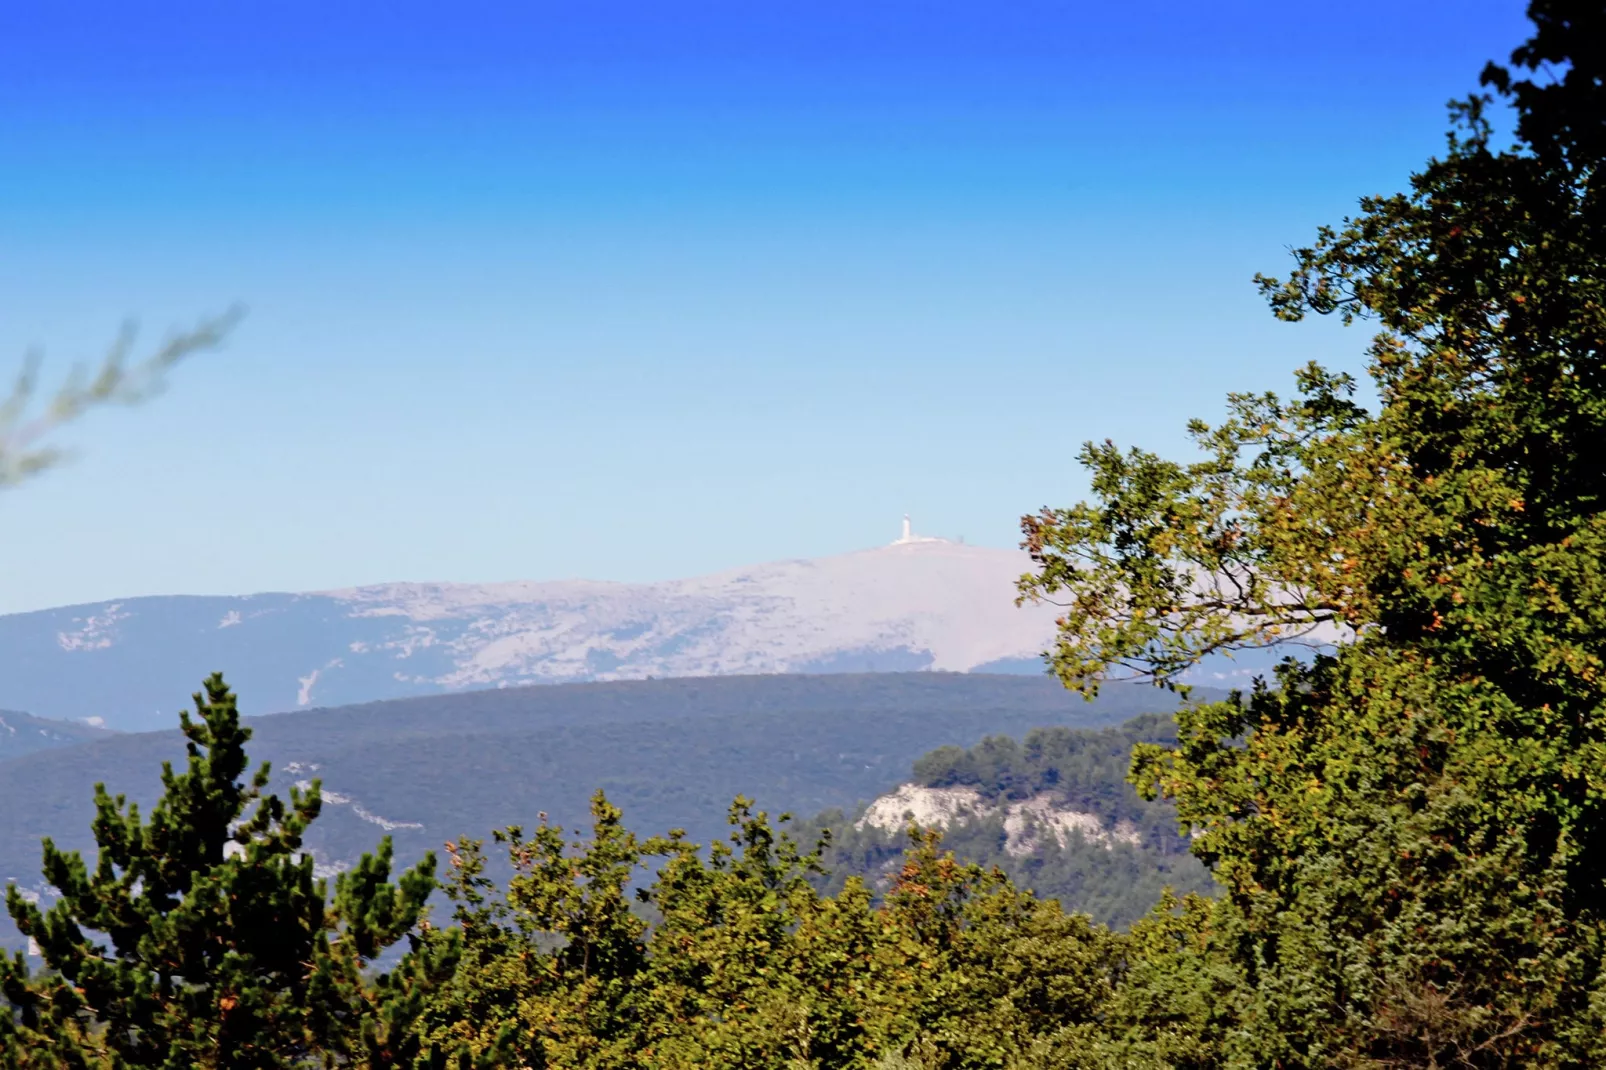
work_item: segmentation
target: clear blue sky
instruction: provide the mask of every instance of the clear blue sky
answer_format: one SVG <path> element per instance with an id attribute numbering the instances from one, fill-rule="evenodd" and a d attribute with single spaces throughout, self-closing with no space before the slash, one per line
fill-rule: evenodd
<path id="1" fill-rule="evenodd" d="M 891 539 L 905 510 L 923 532 L 1013 546 L 1020 513 L 1081 496 L 1076 445 L 1102 437 L 1180 452 L 1185 418 L 1215 416 L 1228 389 L 1283 389 L 1305 359 L 1357 367 L 1362 332 L 1273 322 L 1248 281 L 1370 192 L 1389 192 L 1442 143 L 1445 103 L 1526 34 L 1513 0 L 1353 0 L 1344 4 L 897 0 L 455 3 L 270 0 L 87 4 L 18 0 L 0 18 L 0 361 L 42 345 L 54 371 L 96 354 L 128 315 L 151 334 L 242 300 L 251 312 L 226 350 L 184 367 L 155 404 L 96 417 L 65 436 L 78 460 L 0 501 L 7 536 L 0 612 L 141 594 L 314 589 L 390 580 L 654 579 L 863 547 Z"/>

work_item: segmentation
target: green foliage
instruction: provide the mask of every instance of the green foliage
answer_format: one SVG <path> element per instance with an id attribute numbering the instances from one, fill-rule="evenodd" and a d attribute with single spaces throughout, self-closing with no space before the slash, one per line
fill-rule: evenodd
<path id="1" fill-rule="evenodd" d="M 389 883 L 390 844 L 337 879 L 332 903 L 301 846 L 303 833 L 321 809 L 318 785 L 291 793 L 288 802 L 262 791 L 270 774 L 265 764 L 246 778 L 249 730 L 240 725 L 235 698 L 218 675 L 195 697 L 196 717 L 181 715 L 188 756 L 183 772 L 163 763 L 164 794 L 145 820 L 137 808 L 97 787 L 94 831 L 100 854 L 92 871 L 77 852 L 62 852 L 45 840 L 42 872 L 61 898 L 45 912 L 9 887 L 6 907 L 20 930 L 35 941 L 48 969 L 36 976 L 20 954 L 0 966 L 0 987 L 12 1012 L 0 1017 L 0 1049 L 8 1065 L 50 1067 L 101 1065 L 256 1068 L 298 1066 L 315 1052 L 341 1052 L 360 1032 L 375 999 L 361 975 L 372 958 L 414 926 L 434 885 L 432 858 Z"/>
<path id="2" fill-rule="evenodd" d="M 110 404 L 137 404 L 161 390 L 167 371 L 189 355 L 219 346 L 244 313 L 237 307 L 220 316 L 207 319 L 191 330 L 175 333 L 146 358 L 130 364 L 136 336 L 132 325 L 125 326 L 94 373 L 76 366 L 41 409 L 37 412 L 39 355 L 29 353 L 9 395 L 0 399 L 0 488 L 16 485 L 61 462 L 65 454 L 45 442 L 51 435 L 89 410 Z"/>
<path id="3" fill-rule="evenodd" d="M 1023 529 L 1039 570 L 1022 581 L 1022 594 L 1066 603 L 1054 667 L 1069 686 L 1091 693 L 1112 665 L 1168 684 L 1205 654 L 1299 639 L 1345 642 L 1310 665 L 1286 663 L 1272 687 L 1179 713 L 1180 744 L 1140 746 L 1133 773 L 1144 790 L 1176 799 L 1182 822 L 1201 831 L 1195 849 L 1227 889 L 1209 931 L 1230 936 L 1216 970 L 1236 986 L 1237 1018 L 1220 1050 L 1230 1066 L 1599 1066 L 1606 819 L 1606 570 L 1606 476 L 1597 454 L 1606 437 L 1606 66 L 1606 8 L 1595 2 L 1536 1 L 1536 35 L 1483 81 L 1516 106 L 1517 143 L 1495 149 L 1484 95 L 1456 104 L 1447 152 L 1413 177 L 1410 192 L 1362 200 L 1360 213 L 1299 251 L 1291 278 L 1259 280 L 1279 318 L 1331 313 L 1376 324 L 1368 367 L 1377 405 L 1357 405 L 1351 379 L 1312 366 L 1299 373 L 1296 397 L 1233 395 L 1225 424 L 1192 426 L 1205 459 L 1186 466 L 1110 445 L 1086 447 L 1096 501 L 1027 518 Z"/>
<path id="4" fill-rule="evenodd" d="M 443 946 L 461 941 L 462 967 L 428 999 L 423 1030 L 430 1050 L 506 1066 L 714 1068 L 765 1066 L 854 1067 L 911 1065 L 953 1067 L 1091 1065 L 1100 1041 L 1099 1019 L 1120 964 L 1121 939 L 1016 889 L 1000 874 L 958 862 L 932 839 L 916 839 L 896 879 L 879 905 L 856 878 L 831 897 L 816 889 L 820 859 L 741 798 L 730 809 L 731 836 L 702 852 L 678 833 L 641 842 L 622 828 L 619 811 L 598 795 L 590 839 L 566 844 L 562 830 L 544 823 L 529 840 L 515 829 L 500 836 L 516 874 L 499 900 L 483 875 L 485 861 L 477 842 L 454 845 L 450 885 L 458 926 L 429 938 Z M 633 874 L 653 857 L 662 862 L 632 911 L 627 893 Z"/>
<path id="5" fill-rule="evenodd" d="M 513 875 L 501 889 L 489 878 L 481 842 L 449 844 L 452 925 L 434 927 L 421 914 L 434 881 L 426 864 L 389 883 L 390 843 L 341 876 L 330 899 L 300 844 L 320 805 L 317 784 L 284 802 L 264 792 L 267 769 L 250 774 L 234 698 L 215 677 L 184 727 L 190 750 L 186 771 L 164 770 L 165 793 L 146 821 L 122 800 L 98 793 L 97 870 L 45 843 L 46 874 L 63 895 L 48 913 L 9 895 L 19 926 L 40 941 L 48 970 L 32 975 L 19 955 L 0 976 L 9 1013 L 0 1018 L 7 1067 L 281 1067 L 324 1064 L 433 1070 L 521 1067 L 1020 1067 L 1094 1067 L 1140 1046 L 1119 1002 L 1138 940 L 1163 945 L 1174 929 L 1191 935 L 1204 906 L 1170 901 L 1126 938 L 1016 888 L 1001 871 L 960 862 L 931 836 L 915 836 L 882 896 L 850 877 L 833 896 L 821 891 L 823 841 L 810 850 L 743 798 L 730 807 L 728 838 L 701 850 L 678 831 L 641 841 L 601 792 L 593 798 L 590 836 L 573 840 L 544 818 L 530 835 L 512 827 L 495 836 Z M 387 972 L 375 974 L 372 959 L 407 934 L 407 951 Z M 1086 744 L 1052 735 L 1036 739 L 1044 753 L 1079 754 Z"/>
<path id="6" fill-rule="evenodd" d="M 1125 775 L 1132 746 L 1143 743 L 1174 743 L 1177 735 L 1173 717 L 1147 713 L 1114 728 L 1099 730 L 1050 727 L 1033 729 L 1019 742 L 1005 736 L 990 736 L 968 750 L 950 746 L 934 750 L 913 763 L 913 783 L 931 787 L 958 786 L 974 787 L 988 801 L 1021 800 L 1052 791 L 1079 809 L 1093 812 L 1110 824 L 1124 820 L 1147 820 L 1157 813 L 1169 817 L 1169 809 L 1141 799 L 1127 786 Z"/>

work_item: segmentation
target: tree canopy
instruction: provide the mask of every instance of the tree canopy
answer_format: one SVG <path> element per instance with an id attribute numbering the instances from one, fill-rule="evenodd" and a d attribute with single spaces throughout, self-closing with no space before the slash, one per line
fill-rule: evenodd
<path id="1" fill-rule="evenodd" d="M 1134 772 L 1147 791 L 1171 795 L 1229 896 L 1216 922 L 1232 932 L 1245 1019 L 1227 1048 L 1239 1065 L 1591 1066 L 1602 1059 L 1601 916 L 1606 754 L 1606 511 L 1606 269 L 1606 10 L 1601 4 L 1537 0 L 1534 37 L 1481 76 L 1486 92 L 1456 103 L 1446 151 L 1413 177 L 1408 192 L 1362 200 L 1359 213 L 1297 251 L 1290 276 L 1257 280 L 1280 319 L 1322 314 L 1374 325 L 1367 370 L 1376 404 L 1358 403 L 1355 380 L 1311 364 L 1300 371 L 1294 396 L 1233 395 L 1220 425 L 1191 425 L 1203 458 L 1187 465 L 1105 443 L 1084 448 L 1095 500 L 1025 518 L 1023 529 L 1038 569 L 1022 580 L 1022 595 L 1065 604 L 1052 666 L 1069 686 L 1091 693 L 1112 665 L 1171 685 L 1205 654 L 1312 639 L 1330 646 L 1307 664 L 1292 661 L 1248 695 L 1182 713 L 1178 748 L 1139 747 Z M 1514 108 L 1515 140 L 1497 147 L 1490 116 L 1496 98 Z"/>
<path id="2" fill-rule="evenodd" d="M 100 853 L 92 870 L 76 852 L 60 852 L 48 838 L 43 844 L 43 873 L 60 897 L 47 912 L 9 887 L 6 907 L 21 931 L 36 943 L 47 970 L 33 975 L 23 954 L 0 963 L 0 989 L 13 1012 L 0 1018 L 0 1050 L 7 1066 L 69 1067 L 92 1066 L 263 1068 L 298 1066 L 317 1053 L 344 1052 L 360 1042 L 372 997 L 361 975 L 377 954 L 413 928 L 434 885 L 432 856 L 390 884 L 390 842 L 336 879 L 332 901 L 300 839 L 322 806 L 318 784 L 292 791 L 289 801 L 263 793 L 270 772 L 265 764 L 250 773 L 244 748 L 251 731 L 241 726 L 235 697 L 217 675 L 195 697 L 196 717 L 181 716 L 188 758 L 182 772 L 163 765 L 164 794 L 148 816 L 97 786 L 94 831 Z"/>

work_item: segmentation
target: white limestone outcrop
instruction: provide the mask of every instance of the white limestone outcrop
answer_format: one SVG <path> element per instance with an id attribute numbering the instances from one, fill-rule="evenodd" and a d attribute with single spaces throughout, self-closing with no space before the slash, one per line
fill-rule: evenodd
<path id="1" fill-rule="evenodd" d="M 1052 792 L 1042 792 L 1029 798 L 997 804 L 988 803 L 977 789 L 966 787 L 933 787 L 905 784 L 873 801 L 859 820 L 858 828 L 872 827 L 885 831 L 899 831 L 912 823 L 920 827 L 946 829 L 953 825 L 1002 815 L 1006 841 L 1005 850 L 1016 856 L 1028 855 L 1043 844 L 1045 835 L 1064 848 L 1075 837 L 1111 849 L 1117 844 L 1139 845 L 1142 837 L 1130 823 L 1122 822 L 1109 829 L 1098 815 L 1070 808 Z"/>

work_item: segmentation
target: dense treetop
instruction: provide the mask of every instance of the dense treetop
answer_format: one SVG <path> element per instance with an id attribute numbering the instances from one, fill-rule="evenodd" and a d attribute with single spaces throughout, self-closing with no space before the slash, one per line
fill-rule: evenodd
<path id="1" fill-rule="evenodd" d="M 1295 396 L 1233 395 L 1225 422 L 1192 427 L 1204 459 L 1185 465 L 1107 444 L 1085 448 L 1096 500 L 1027 518 L 1023 528 L 1040 570 L 1022 581 L 1023 594 L 1065 603 L 1054 666 L 1068 685 L 1091 692 L 1111 665 L 1169 682 L 1206 652 L 1305 639 L 1343 639 L 1336 653 L 1285 670 L 1247 697 L 1182 713 L 1179 748 L 1139 747 L 1135 772 L 1145 789 L 1176 798 L 1182 820 L 1201 832 L 1194 848 L 1229 891 L 1215 922 L 1232 935 L 1245 1012 L 1228 1054 L 1236 1065 L 1588 1065 L 1599 1062 L 1606 744 L 1606 519 L 1600 443 L 1606 442 L 1606 197 L 1600 164 L 1606 123 L 1606 10 L 1600 3 L 1534 2 L 1535 37 L 1482 76 L 1489 94 L 1456 103 L 1447 147 L 1396 196 L 1364 198 L 1359 213 L 1297 252 L 1291 276 L 1259 280 L 1279 318 L 1328 313 L 1374 325 L 1368 369 L 1376 405 L 1361 406 L 1352 379 L 1311 365 L 1299 373 Z M 1515 107 L 1516 141 L 1498 146 L 1488 113 L 1496 97 Z"/>

